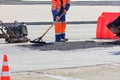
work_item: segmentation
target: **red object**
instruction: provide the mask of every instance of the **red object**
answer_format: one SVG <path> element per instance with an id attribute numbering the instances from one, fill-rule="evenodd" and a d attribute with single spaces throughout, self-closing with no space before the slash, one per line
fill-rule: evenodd
<path id="1" fill-rule="evenodd" d="M 7 55 L 4 55 L 2 68 L 1 76 L 1 80 L 10 80 L 10 76 L 9 73 L 10 75 L 8 63 Z"/>
<path id="2" fill-rule="evenodd" d="M 119 16 L 120 16 L 120 12 L 104 12 L 101 14 L 102 15 L 98 17 L 97 27 L 96 32 L 96 38 L 101 39 L 118 39 L 118 37 L 113 34 L 106 26 L 107 24 L 115 19 Z"/>

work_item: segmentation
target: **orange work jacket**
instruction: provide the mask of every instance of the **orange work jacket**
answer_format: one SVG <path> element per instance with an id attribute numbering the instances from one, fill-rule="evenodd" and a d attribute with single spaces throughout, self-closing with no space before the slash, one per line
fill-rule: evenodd
<path id="1" fill-rule="evenodd" d="M 52 0 L 52 10 L 56 10 L 58 12 L 61 10 L 59 9 L 63 6 L 67 11 L 69 8 L 70 7 L 66 5 L 70 5 L 70 0 L 63 0 L 63 4 L 62 5 L 61 0 Z"/>

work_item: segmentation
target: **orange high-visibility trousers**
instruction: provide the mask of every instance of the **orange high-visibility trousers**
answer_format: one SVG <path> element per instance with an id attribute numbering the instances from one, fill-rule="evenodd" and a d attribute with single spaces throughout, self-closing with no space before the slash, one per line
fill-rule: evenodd
<path id="1" fill-rule="evenodd" d="M 58 22 L 54 23 L 54 25 L 55 29 L 54 27 L 55 31 L 55 37 L 56 39 L 54 40 L 59 41 L 60 41 L 60 40 L 65 38 L 65 32 L 66 26 L 66 22 Z"/>
<path id="2" fill-rule="evenodd" d="M 66 22 L 61 22 L 62 29 L 61 30 L 61 38 L 64 39 L 65 39 L 66 26 Z"/>
<path id="3" fill-rule="evenodd" d="M 61 22 L 61 33 L 65 33 L 66 27 L 66 22 Z"/>
<path id="4" fill-rule="evenodd" d="M 54 24 L 55 34 L 61 34 L 61 28 L 62 30 L 61 26 L 61 23 L 59 22 L 55 22 Z"/>

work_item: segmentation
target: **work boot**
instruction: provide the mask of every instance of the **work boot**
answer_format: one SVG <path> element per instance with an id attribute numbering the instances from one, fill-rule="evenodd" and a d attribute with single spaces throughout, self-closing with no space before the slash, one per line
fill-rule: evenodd
<path id="1" fill-rule="evenodd" d="M 67 41 L 70 39 L 67 38 L 65 38 L 61 40 Z"/>
<path id="2" fill-rule="evenodd" d="M 62 32 L 61 37 L 64 41 L 68 41 L 68 38 L 65 38 L 65 33 L 63 33 Z"/>

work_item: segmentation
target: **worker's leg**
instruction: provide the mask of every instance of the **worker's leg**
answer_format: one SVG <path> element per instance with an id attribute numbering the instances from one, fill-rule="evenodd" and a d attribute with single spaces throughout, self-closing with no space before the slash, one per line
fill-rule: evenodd
<path id="1" fill-rule="evenodd" d="M 66 16 L 67 15 L 63 15 L 61 18 L 61 38 L 65 40 L 65 41 L 69 40 L 65 38 L 66 32 L 66 18 L 65 20 Z"/>
<path id="2" fill-rule="evenodd" d="M 55 22 L 57 23 L 54 23 L 55 35 L 55 40 L 56 42 L 60 42 L 61 40 L 61 23 L 59 22 Z"/>
<path id="3" fill-rule="evenodd" d="M 61 32 L 61 38 L 64 39 L 65 37 L 66 24 L 66 22 L 61 22 L 61 27 L 62 25 Z"/>

